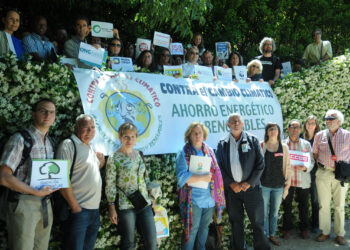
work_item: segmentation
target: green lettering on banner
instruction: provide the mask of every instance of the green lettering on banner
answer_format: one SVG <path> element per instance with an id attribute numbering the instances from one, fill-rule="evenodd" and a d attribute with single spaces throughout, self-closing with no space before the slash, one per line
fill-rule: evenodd
<path id="1" fill-rule="evenodd" d="M 224 132 L 225 133 L 230 131 L 226 124 L 228 122 L 225 120 L 220 120 L 222 121 L 217 120 L 214 120 L 210 121 L 204 121 L 204 125 L 208 128 L 210 134 L 211 133 L 220 133 Z"/>

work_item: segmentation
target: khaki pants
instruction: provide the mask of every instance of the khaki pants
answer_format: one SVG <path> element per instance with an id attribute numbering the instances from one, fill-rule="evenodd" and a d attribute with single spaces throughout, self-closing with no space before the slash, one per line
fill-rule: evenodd
<path id="1" fill-rule="evenodd" d="M 347 183 L 342 187 L 339 181 L 334 178 L 334 172 L 330 170 L 318 169 L 316 173 L 316 183 L 318 195 L 319 207 L 319 225 L 320 229 L 324 235 L 329 235 L 331 231 L 331 210 L 330 208 L 332 196 L 333 197 L 334 207 L 334 231 L 337 236 L 344 236 L 345 234 L 344 226 L 345 214 L 344 210 L 346 194 L 347 193 L 348 185 Z"/>
<path id="2" fill-rule="evenodd" d="M 16 203 L 11 202 L 7 202 L 7 216 L 6 220 L 7 224 L 9 241 L 8 242 L 9 249 L 14 250 L 47 250 L 48 248 L 51 229 L 53 218 L 51 204 L 49 199 L 48 202 L 48 214 L 49 222 L 46 228 L 43 227 L 43 219 L 41 209 L 41 200 L 39 197 L 29 196 L 23 199 L 21 197 L 16 208 Z"/>

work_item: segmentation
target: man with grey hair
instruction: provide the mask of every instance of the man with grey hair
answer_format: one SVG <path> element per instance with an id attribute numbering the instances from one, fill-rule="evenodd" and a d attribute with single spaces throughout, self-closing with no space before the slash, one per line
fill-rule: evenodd
<path id="1" fill-rule="evenodd" d="M 316 134 L 314 139 L 313 150 L 316 159 L 318 163 L 318 168 L 316 174 L 316 183 L 320 208 L 319 211 L 319 227 L 322 232 L 316 239 L 316 241 L 322 242 L 329 238 L 331 230 L 331 200 L 333 197 L 334 205 L 334 231 L 336 235 L 336 242 L 340 245 L 345 245 L 347 242 L 344 237 L 345 233 L 344 226 L 345 215 L 344 210 L 346 194 L 348 189 L 348 185 L 347 183 L 343 185 L 335 177 L 335 161 L 342 161 L 350 164 L 350 132 L 341 128 L 344 118 L 343 114 L 337 110 L 328 110 L 324 118 L 326 123 L 327 129 L 323 130 Z M 332 145 L 335 155 L 332 155 L 329 143 Z"/>
<path id="2" fill-rule="evenodd" d="M 260 51 L 262 55 L 256 57 L 256 59 L 260 60 L 263 66 L 262 76 L 263 76 L 264 81 L 268 82 L 271 87 L 276 81 L 277 81 L 280 76 L 280 74 L 282 67 L 279 57 L 278 57 L 272 54 L 276 50 L 276 46 L 275 43 L 273 39 L 269 37 L 264 37 L 260 43 L 259 47 L 259 51 Z"/>
<path id="3" fill-rule="evenodd" d="M 263 250 L 271 249 L 264 232 L 263 228 L 264 224 L 264 209 L 262 193 L 260 185 L 260 178 L 263 172 L 265 165 L 263 153 L 258 140 L 255 136 L 243 131 L 244 124 L 241 115 L 237 113 L 234 113 L 229 116 L 227 123 L 230 133 L 219 141 L 216 154 L 218 164 L 220 167 L 224 183 L 224 187 L 227 209 L 232 228 L 233 246 L 234 249 L 247 249 L 244 233 L 244 212 L 243 208 L 245 208 L 251 223 L 253 229 L 254 245 L 254 249 Z"/>
<path id="4" fill-rule="evenodd" d="M 95 122 L 93 117 L 89 115 L 81 115 L 77 117 L 74 129 L 76 130 L 71 137 L 65 140 L 60 144 L 55 156 L 59 159 L 69 160 L 71 171 L 70 187 L 60 190 L 61 194 L 67 202 L 70 208 L 70 213 L 69 217 L 63 224 L 64 238 L 63 249 L 93 249 L 100 224 L 100 217 L 99 208 L 101 197 L 102 185 L 102 181 L 100 173 L 100 169 L 104 164 L 104 158 L 103 154 L 94 151 L 90 144 L 95 135 Z"/>

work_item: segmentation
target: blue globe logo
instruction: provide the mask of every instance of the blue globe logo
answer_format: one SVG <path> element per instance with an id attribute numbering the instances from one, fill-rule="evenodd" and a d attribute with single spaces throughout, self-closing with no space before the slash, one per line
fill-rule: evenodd
<path id="1" fill-rule="evenodd" d="M 139 136 L 145 133 L 150 125 L 151 119 L 151 115 L 150 111 L 151 105 L 145 103 L 142 99 L 135 95 L 131 93 L 125 92 L 115 92 L 107 99 L 105 110 L 107 118 L 111 126 L 117 131 L 122 124 L 126 122 L 131 122 L 137 127 Z"/>

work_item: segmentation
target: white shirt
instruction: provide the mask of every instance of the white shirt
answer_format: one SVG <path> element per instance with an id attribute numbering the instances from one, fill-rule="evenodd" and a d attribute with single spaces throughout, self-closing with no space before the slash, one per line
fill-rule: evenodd
<path id="1" fill-rule="evenodd" d="M 230 157 L 231 169 L 232 175 L 235 181 L 239 183 L 240 182 L 241 182 L 243 174 L 239 158 L 239 154 L 238 147 L 242 139 L 242 135 L 241 135 L 240 139 L 236 142 L 235 138 L 230 133 Z"/>

